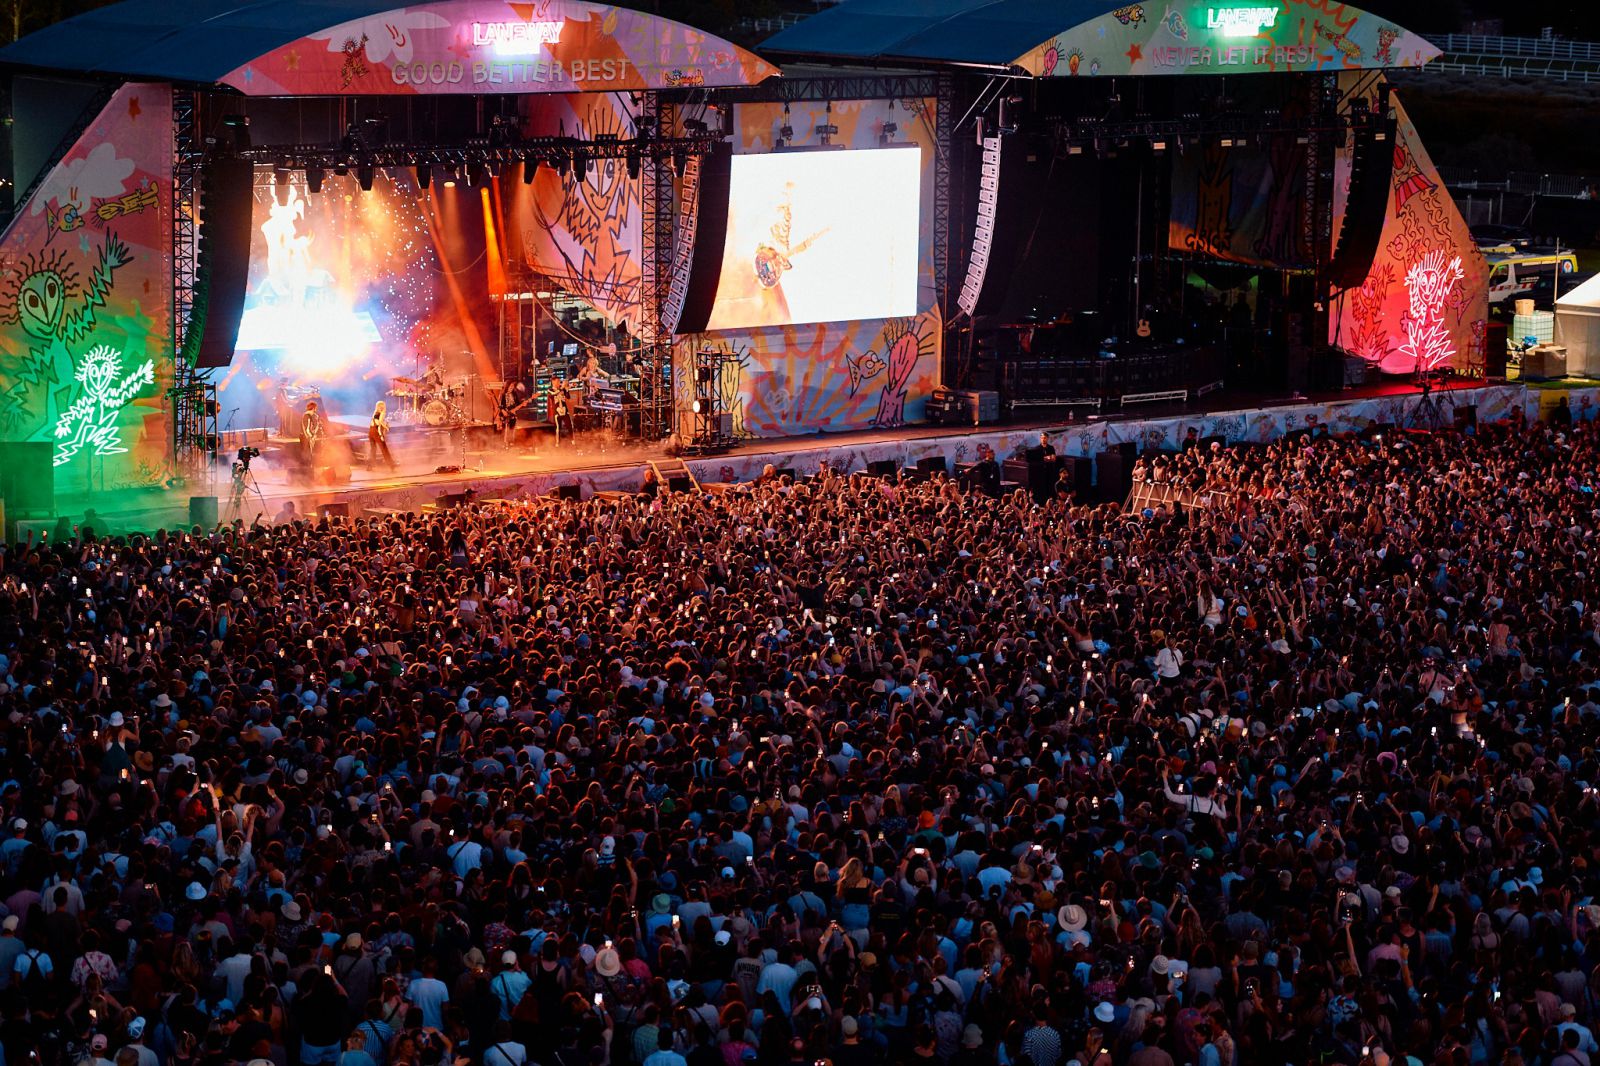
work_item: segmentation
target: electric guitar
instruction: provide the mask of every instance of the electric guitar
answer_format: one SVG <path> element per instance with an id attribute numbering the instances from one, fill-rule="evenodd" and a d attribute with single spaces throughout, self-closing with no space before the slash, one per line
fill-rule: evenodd
<path id="1" fill-rule="evenodd" d="M 534 401 L 531 397 L 529 399 L 509 405 L 502 403 L 497 409 L 494 425 L 495 431 L 502 431 L 512 424 L 519 413 L 531 406 Z"/>
<path id="2" fill-rule="evenodd" d="M 765 289 L 773 289 L 780 283 L 784 274 L 793 268 L 792 258 L 804 252 L 832 228 L 827 227 L 803 241 L 798 246 L 782 251 L 765 243 L 758 245 L 755 253 L 753 266 L 758 284 Z"/>

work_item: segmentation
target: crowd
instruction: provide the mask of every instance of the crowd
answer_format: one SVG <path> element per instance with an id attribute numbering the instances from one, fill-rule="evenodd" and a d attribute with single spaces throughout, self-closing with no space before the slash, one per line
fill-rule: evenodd
<path id="1" fill-rule="evenodd" d="M 0 555 L 0 1065 L 483 1066 L 1119 1066 L 1406 1063 L 1585 1065 L 1595 1053 L 1600 959 L 1600 672 L 1598 432 L 1514 422 L 1456 432 L 1196 448 L 1148 464 L 1148 474 L 1216 492 L 1209 506 L 1144 512 L 966 493 L 948 479 L 782 478 L 720 494 L 485 505 L 417 516 L 108 537 L 88 528 Z"/>

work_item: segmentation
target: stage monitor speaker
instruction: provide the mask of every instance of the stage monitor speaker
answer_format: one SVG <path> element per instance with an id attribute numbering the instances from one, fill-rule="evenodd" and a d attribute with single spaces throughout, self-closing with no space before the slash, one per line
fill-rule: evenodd
<path id="1" fill-rule="evenodd" d="M 350 506 L 348 502 L 329 502 L 321 505 L 318 509 L 319 515 L 324 518 L 350 518 Z"/>
<path id="2" fill-rule="evenodd" d="M 949 470 L 947 462 L 943 456 L 930 456 L 921 458 L 917 461 L 916 466 L 919 475 L 930 478 L 936 474 L 941 475 L 948 474 Z"/>
<path id="3" fill-rule="evenodd" d="M 795 469 L 791 467 L 783 467 L 775 469 L 775 476 L 780 479 L 786 477 L 793 481 L 797 481 L 798 477 Z"/>
<path id="4" fill-rule="evenodd" d="M 1074 503 L 1094 503 L 1094 461 L 1084 456 L 1068 456 L 1061 460 L 1068 472 Z"/>
<path id="5" fill-rule="evenodd" d="M 1097 479 L 1097 497 L 1105 502 L 1121 502 L 1127 499 L 1132 487 L 1132 460 L 1120 450 L 1101 451 L 1096 457 Z"/>
<path id="6" fill-rule="evenodd" d="M 207 530 L 214 529 L 218 523 L 219 513 L 217 496 L 190 496 L 188 503 L 189 525 Z"/>
<path id="7" fill-rule="evenodd" d="M 21 519 L 45 517 L 55 513 L 53 446 L 47 442 L 27 442 L 23 443 L 0 443 L 0 498 L 4 504 L 4 513 L 8 523 Z"/>
<path id="8" fill-rule="evenodd" d="M 898 473 L 899 468 L 896 460 L 880 460 L 867 463 L 867 473 L 872 476 L 883 478 L 894 478 Z"/>
<path id="9" fill-rule="evenodd" d="M 1385 219 L 1394 163 L 1396 122 L 1392 115 L 1384 115 L 1354 129 L 1349 191 L 1332 258 L 1328 264 L 1327 278 L 1334 288 L 1343 290 L 1359 287 L 1364 283 L 1378 248 Z"/>
<path id="10" fill-rule="evenodd" d="M 582 499 L 581 487 L 578 483 L 557 485 L 552 494 L 555 499 L 576 501 Z"/>
<path id="11" fill-rule="evenodd" d="M 221 156 L 205 163 L 199 214 L 199 239 L 196 295 L 188 320 L 184 347 L 194 355 L 195 365 L 202 369 L 227 367 L 233 358 L 247 287 L 253 219 L 253 164 L 247 160 Z"/>
<path id="12" fill-rule="evenodd" d="M 692 491 L 693 483 L 689 476 L 685 474 L 669 474 L 666 483 L 667 491 L 674 493 L 688 493 Z"/>
<path id="13" fill-rule="evenodd" d="M 475 494 L 471 489 L 457 493 L 441 493 L 436 500 L 436 505 L 441 509 L 449 510 L 464 506 L 471 501 Z"/>
<path id="14" fill-rule="evenodd" d="M 1136 441 L 1125 441 L 1112 444 L 1107 449 L 1121 454 L 1128 462 L 1130 471 L 1133 460 L 1137 458 L 1138 452 L 1138 445 Z"/>
<path id="15" fill-rule="evenodd" d="M 695 236 L 683 301 L 674 332 L 681 335 L 704 332 L 711 316 L 721 275 L 730 204 L 732 147 L 725 142 L 720 142 L 700 160 Z"/>

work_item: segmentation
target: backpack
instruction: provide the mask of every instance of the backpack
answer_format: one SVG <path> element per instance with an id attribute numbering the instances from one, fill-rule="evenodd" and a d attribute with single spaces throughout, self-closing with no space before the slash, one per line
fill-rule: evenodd
<path id="1" fill-rule="evenodd" d="M 32 1002 L 38 1002 L 48 995 L 50 988 L 49 976 L 44 972 L 40 962 L 42 952 L 35 949 L 24 952 L 24 957 L 29 960 L 29 965 L 20 982 L 20 987 L 25 996 Z"/>

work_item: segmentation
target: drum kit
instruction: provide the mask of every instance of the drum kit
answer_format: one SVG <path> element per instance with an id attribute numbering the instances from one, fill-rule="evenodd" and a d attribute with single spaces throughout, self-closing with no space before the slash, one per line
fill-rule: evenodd
<path id="1" fill-rule="evenodd" d="M 397 423 L 435 427 L 463 425 L 470 420 L 468 409 L 470 378 L 466 375 L 448 382 L 431 374 L 420 379 L 402 376 L 392 378 L 390 392 L 396 401 L 390 418 Z"/>

